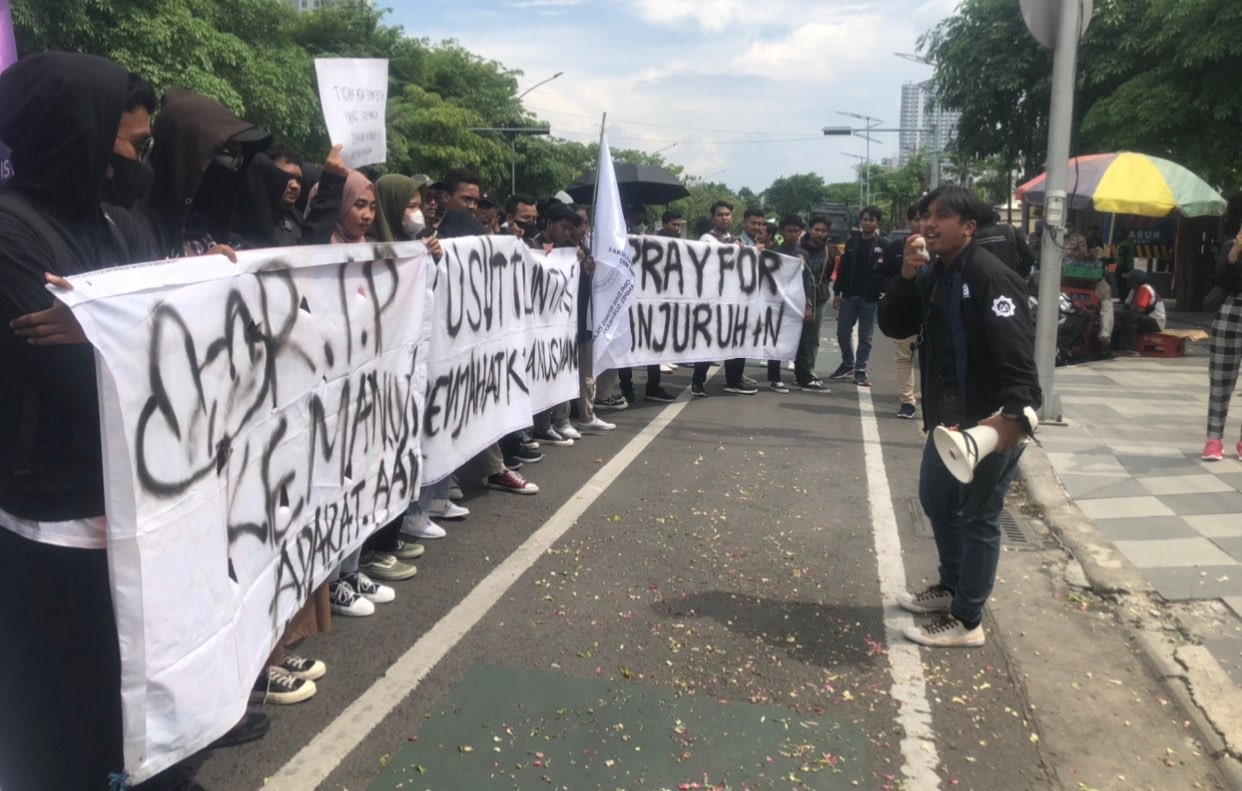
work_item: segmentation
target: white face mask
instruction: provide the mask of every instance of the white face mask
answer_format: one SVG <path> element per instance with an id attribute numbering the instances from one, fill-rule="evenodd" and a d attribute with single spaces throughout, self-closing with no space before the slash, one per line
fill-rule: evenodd
<path id="1" fill-rule="evenodd" d="M 402 228 L 406 235 L 413 238 L 425 228 L 425 218 L 420 208 L 414 210 L 405 212 L 403 216 Z"/>

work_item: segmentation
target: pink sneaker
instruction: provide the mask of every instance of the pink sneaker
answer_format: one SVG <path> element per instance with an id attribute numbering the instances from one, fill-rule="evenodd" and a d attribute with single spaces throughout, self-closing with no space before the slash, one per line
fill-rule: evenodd
<path id="1" fill-rule="evenodd" d="M 1208 439 L 1204 447 L 1202 454 L 1202 459 L 1206 461 L 1219 461 L 1223 459 L 1223 444 L 1221 440 L 1217 439 Z"/>

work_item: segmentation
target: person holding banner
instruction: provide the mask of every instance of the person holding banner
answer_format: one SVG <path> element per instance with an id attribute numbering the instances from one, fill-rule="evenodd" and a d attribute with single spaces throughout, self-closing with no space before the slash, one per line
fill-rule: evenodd
<path id="1" fill-rule="evenodd" d="M 972 240 L 985 211 L 980 200 L 971 192 L 955 185 L 935 189 L 924 198 L 929 218 L 906 242 L 901 272 L 889 281 L 877 310 L 881 330 L 892 339 L 919 337 L 925 430 L 941 426 L 962 431 L 984 425 L 996 430 L 996 450 L 979 461 L 970 483 L 962 484 L 945 466 L 929 434 L 923 453 L 919 484 L 919 500 L 932 525 L 939 559 L 939 581 L 922 591 L 899 593 L 896 603 L 912 613 L 939 615 L 930 623 L 906 628 L 906 639 L 928 646 L 978 646 L 984 644 L 983 612 L 994 584 L 1000 553 L 1000 515 L 1022 450 L 1021 441 L 1032 430 L 1026 409 L 1039 409 L 1042 399 L 1034 358 L 1034 324 L 1022 278 Z M 927 261 L 924 250 L 933 256 L 926 272 L 918 274 Z"/>
<path id="2" fill-rule="evenodd" d="M 0 101 L 7 111 L 0 123 L 0 139 L 11 148 L 16 174 L 0 191 L 0 312 L 12 331 L 0 338 L 0 405 L 0 575 L 23 594 L 0 602 L 0 788 L 73 790 L 106 788 L 111 774 L 123 771 L 119 644 L 110 590 L 94 350 L 55 317 L 59 305 L 45 287 L 51 276 L 66 276 L 134 262 L 129 244 L 100 205 L 107 180 L 121 178 L 148 152 L 149 119 L 154 103 L 150 88 L 110 60 L 76 53 L 41 53 L 27 57 L 0 74 Z M 248 732 L 258 738 L 267 728 L 266 717 L 253 715 Z"/>
<path id="3" fill-rule="evenodd" d="M 732 204 L 725 201 L 716 201 L 711 208 L 711 229 L 702 235 L 699 241 L 711 244 L 739 244 L 739 239 L 732 234 Z M 757 393 L 757 389 L 746 382 L 744 357 L 725 360 L 726 385 L 724 391 L 736 394 L 753 395 Z M 709 363 L 700 362 L 695 364 L 692 377 L 691 394 L 695 397 L 707 397 L 705 385 Z"/>
<path id="4" fill-rule="evenodd" d="M 823 307 L 827 300 L 828 282 L 822 275 L 827 258 L 826 243 L 828 228 L 826 219 L 821 216 L 812 216 L 811 230 L 803 235 L 805 224 L 799 215 L 787 215 L 780 220 L 780 229 L 783 243 L 774 250 L 784 255 L 798 258 L 804 263 L 802 268 L 804 291 L 806 298 L 806 310 L 794 366 L 795 379 L 799 389 L 805 392 L 830 392 L 813 372 L 818 347 Z M 769 363 L 769 379 L 773 377 L 772 367 Z M 780 376 L 779 367 L 774 375 Z"/>

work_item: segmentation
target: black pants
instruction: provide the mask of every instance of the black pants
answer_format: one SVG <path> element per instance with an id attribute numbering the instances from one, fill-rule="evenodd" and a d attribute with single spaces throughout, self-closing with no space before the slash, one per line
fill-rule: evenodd
<path id="1" fill-rule="evenodd" d="M 662 374 L 659 364 L 646 366 L 647 379 L 645 392 L 649 395 L 653 394 L 660 388 Z M 617 371 L 621 392 L 632 400 L 634 395 L 633 380 L 633 368 L 622 368 Z"/>
<path id="2" fill-rule="evenodd" d="M 1117 349 L 1133 351 L 1137 350 L 1137 339 L 1140 334 L 1155 333 L 1160 331 L 1159 324 L 1152 316 L 1140 314 L 1129 310 L 1117 312 L 1115 319 L 1114 342 L 1113 347 Z"/>
<path id="3" fill-rule="evenodd" d="M 736 358 L 723 361 L 726 377 L 726 386 L 741 386 L 745 365 L 745 358 Z M 710 367 L 710 363 L 696 363 L 692 377 L 692 385 L 703 385 L 706 380 L 707 372 Z"/>
<path id="4" fill-rule="evenodd" d="M 108 775 L 123 771 L 119 649 L 104 550 L 71 549 L 30 541 L 0 526 L 0 576 L 10 593 L 0 598 L 0 789 L 13 790 L 101 791 L 108 787 Z"/>

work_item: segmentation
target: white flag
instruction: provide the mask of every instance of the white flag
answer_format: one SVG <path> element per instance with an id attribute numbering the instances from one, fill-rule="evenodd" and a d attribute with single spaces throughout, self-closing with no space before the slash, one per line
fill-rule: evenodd
<path id="1" fill-rule="evenodd" d="M 591 246 L 595 264 L 592 299 L 594 344 L 593 351 L 593 368 L 595 375 L 616 367 L 615 360 L 628 352 L 631 344 L 629 309 L 634 300 L 635 278 L 632 259 L 629 250 L 626 222 L 612 159 L 605 132 L 601 137 L 596 183 L 596 201 Z"/>

